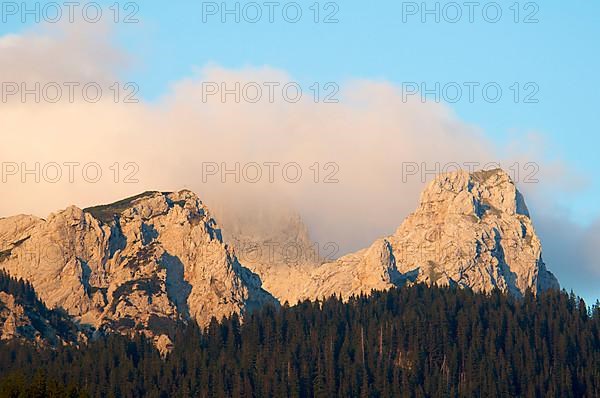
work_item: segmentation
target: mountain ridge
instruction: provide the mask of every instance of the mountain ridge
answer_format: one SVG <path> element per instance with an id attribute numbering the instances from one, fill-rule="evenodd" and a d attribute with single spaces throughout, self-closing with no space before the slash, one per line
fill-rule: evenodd
<path id="1" fill-rule="evenodd" d="M 423 282 L 428 284 L 455 285 L 486 293 L 496 288 L 519 297 L 530 287 L 535 293 L 548 289 L 558 289 L 559 285 L 554 275 L 547 270 L 543 261 L 541 243 L 535 232 L 524 198 L 508 174 L 500 169 L 470 173 L 462 171 L 437 175 L 424 189 L 417 210 L 408 216 L 392 235 L 377 239 L 370 247 L 346 255 L 333 262 L 321 265 L 311 273 L 311 282 L 299 296 L 297 300 L 322 298 L 338 292 L 347 297 L 353 294 L 367 293 L 371 290 L 380 290 L 407 283 Z"/>
<path id="2" fill-rule="evenodd" d="M 205 327 L 213 317 L 219 319 L 236 313 L 241 316 L 266 304 L 295 303 L 306 299 L 317 300 L 333 295 L 350 296 L 415 283 L 456 286 L 484 293 L 496 289 L 520 298 L 528 288 L 536 292 L 559 288 L 559 283 L 543 262 L 541 243 L 535 232 L 524 198 L 508 175 L 500 169 L 472 173 L 458 172 L 438 175 L 422 192 L 419 206 L 391 235 L 377 239 L 368 247 L 333 260 L 314 257 L 290 264 L 283 255 L 249 257 L 240 262 L 238 256 L 276 239 L 296 245 L 301 250 L 313 250 L 307 230 L 299 217 L 284 217 L 277 236 L 249 234 L 237 229 L 222 230 L 199 197 L 189 190 L 174 192 L 147 191 L 112 203 L 81 209 L 73 205 L 44 219 L 23 215 L 0 219 L 0 267 L 14 276 L 30 282 L 48 306 L 64 308 L 77 322 L 94 327 L 100 332 L 143 333 L 152 338 L 163 351 L 169 351 L 172 336 L 178 323 L 193 321 Z"/>

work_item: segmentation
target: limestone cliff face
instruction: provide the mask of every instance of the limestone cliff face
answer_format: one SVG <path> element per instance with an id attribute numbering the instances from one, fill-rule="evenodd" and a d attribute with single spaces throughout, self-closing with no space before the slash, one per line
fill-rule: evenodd
<path id="1" fill-rule="evenodd" d="M 375 289 L 384 289 L 407 282 L 421 282 L 460 286 L 483 292 L 496 288 L 519 297 L 529 288 L 536 292 L 559 287 L 557 280 L 547 269 L 542 259 L 542 247 L 534 229 L 524 199 L 508 175 L 500 169 L 473 173 L 459 172 L 440 175 L 429 184 L 422 194 L 419 208 L 406 219 L 393 235 L 375 242 L 370 248 L 345 256 L 334 262 L 322 266 L 312 273 L 311 281 L 299 298 L 317 298 L 337 293 L 346 296 Z"/>
<path id="2" fill-rule="evenodd" d="M 190 191 L 174 193 L 149 192 L 108 205 L 83 210 L 73 206 L 54 214 L 45 220 L 29 216 L 19 216 L 0 220 L 0 266 L 10 274 L 30 281 L 43 301 L 50 307 L 62 307 L 81 322 L 103 330 L 128 333 L 135 330 L 154 336 L 161 345 L 169 346 L 168 337 L 177 321 L 195 320 L 201 325 L 206 325 L 213 316 L 220 318 L 235 312 L 242 315 L 247 311 L 267 303 L 276 303 L 275 299 L 261 288 L 261 279 L 239 263 L 232 249 L 223 242 L 219 228 L 202 202 Z"/>

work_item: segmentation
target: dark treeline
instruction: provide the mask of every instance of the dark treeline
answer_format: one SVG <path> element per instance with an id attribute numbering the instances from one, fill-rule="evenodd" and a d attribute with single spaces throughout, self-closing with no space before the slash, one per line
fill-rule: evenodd
<path id="1" fill-rule="evenodd" d="M 24 305 L 31 305 L 46 309 L 42 302 L 39 300 L 33 287 L 30 283 L 21 279 L 17 279 L 11 276 L 4 270 L 0 268 L 0 292 L 5 292 L 13 295 L 18 303 Z"/>
<path id="2" fill-rule="evenodd" d="M 150 342 L 141 337 L 132 340 L 118 336 L 110 336 L 93 342 L 84 348 L 64 347 L 52 350 L 40 350 L 13 342 L 0 344 L 0 396 L 72 396 L 111 397 L 426 397 L 600 397 L 600 306 L 589 309 L 582 300 L 563 292 L 549 292 L 536 297 L 530 294 L 519 300 L 497 293 L 483 295 L 460 289 L 432 288 L 418 285 L 355 298 L 346 303 L 335 297 L 320 303 L 305 302 L 293 307 L 266 308 L 246 317 L 242 325 L 237 316 L 213 323 L 204 331 L 193 325 L 182 327 L 174 338 L 175 350 L 163 360 Z M 26 391 L 46 391 L 32 395 Z"/>

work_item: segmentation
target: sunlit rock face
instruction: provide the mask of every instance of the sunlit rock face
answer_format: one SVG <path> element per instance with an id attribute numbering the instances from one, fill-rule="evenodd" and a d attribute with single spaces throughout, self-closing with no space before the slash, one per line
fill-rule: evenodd
<path id="1" fill-rule="evenodd" d="M 379 290 L 406 283 L 423 282 L 430 284 L 459 286 L 481 292 L 488 292 L 496 288 L 519 297 L 529 288 L 535 293 L 548 289 L 560 288 L 557 279 L 547 270 L 542 258 L 542 247 L 533 227 L 524 199 L 510 178 L 504 171 L 498 169 L 471 173 L 461 171 L 437 176 L 422 193 L 419 207 L 401 225 L 393 235 L 376 241 L 371 247 L 343 257 L 336 261 L 321 266 L 311 274 L 311 281 L 298 298 L 316 298 L 338 293 L 346 297 L 363 292 L 367 293 L 374 289 Z"/>
<path id="2" fill-rule="evenodd" d="M 192 192 L 182 191 L 175 193 L 149 192 L 108 205 L 83 210 L 73 206 L 50 216 L 45 220 L 29 216 L 18 216 L 0 220 L 0 266 L 14 276 L 30 281 L 43 301 L 50 307 L 62 307 L 79 321 L 103 330 L 127 333 L 141 331 L 155 338 L 161 346 L 169 346 L 167 339 L 177 323 L 192 319 L 205 326 L 213 316 L 219 318 L 237 313 L 243 316 L 247 311 L 267 303 L 278 303 L 271 295 L 262 289 L 259 277 L 242 266 L 231 249 L 222 240 L 221 231 L 203 203 Z"/>

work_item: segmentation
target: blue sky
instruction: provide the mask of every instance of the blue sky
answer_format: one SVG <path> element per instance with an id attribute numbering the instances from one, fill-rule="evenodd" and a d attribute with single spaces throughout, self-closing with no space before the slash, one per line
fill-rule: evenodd
<path id="1" fill-rule="evenodd" d="M 300 1 L 303 18 L 296 24 L 286 22 L 276 10 L 273 24 L 265 16 L 255 24 L 242 20 L 237 24 L 231 15 L 224 24 L 219 15 L 206 15 L 203 23 L 203 4 L 197 1 L 181 1 L 167 7 L 161 2 L 144 2 L 138 11 L 142 24 L 121 25 L 120 40 L 137 59 L 128 76 L 139 83 L 143 94 L 149 99 L 157 98 L 167 90 L 170 83 L 193 73 L 194 69 L 210 63 L 232 68 L 267 65 L 285 70 L 300 81 L 341 82 L 358 78 L 386 80 L 400 85 L 404 82 L 424 82 L 429 86 L 451 82 L 498 82 L 505 91 L 499 103 L 489 103 L 477 96 L 472 104 L 465 97 L 451 106 L 463 120 L 481 127 L 488 136 L 500 143 L 509 135 L 516 137 L 531 132 L 542 134 L 548 147 L 546 157 L 563 159 L 587 178 L 588 187 L 577 195 L 577 204 L 569 198 L 569 208 L 576 220 L 582 223 L 599 214 L 600 183 L 593 179 L 598 162 L 597 150 L 600 139 L 597 131 L 600 124 L 597 90 L 600 85 L 600 54 L 597 50 L 597 39 L 600 35 L 600 3 L 584 1 L 519 2 L 519 23 L 515 23 L 514 1 L 501 1 L 502 17 L 498 23 L 487 23 L 483 16 L 484 1 L 474 12 L 474 23 L 469 23 L 468 8 L 461 6 L 462 18 L 456 23 L 447 22 L 443 17 L 454 18 L 449 7 L 443 15 L 444 2 L 440 3 L 440 24 L 429 14 L 424 24 L 420 15 L 403 15 L 403 2 L 383 1 L 372 3 L 346 0 L 337 4 L 336 23 L 313 23 L 312 1 Z M 539 88 L 538 103 L 513 103 L 509 88 L 515 82 L 534 82 Z M 322 18 L 336 9 L 324 2 L 319 3 Z M 488 8 L 488 17 L 493 18 L 494 8 Z M 528 16 L 538 23 L 523 23 Z M 226 6 L 233 9 L 235 2 L 228 1 Z M 425 3 L 431 10 L 436 2 Z"/>
<path id="2" fill-rule="evenodd" d="M 347 0 L 335 2 L 297 1 L 304 14 L 297 24 L 284 21 L 281 10 L 286 1 L 280 2 L 275 10 L 274 21 L 270 23 L 266 14 L 268 8 L 259 0 L 264 16 L 255 24 L 242 20 L 237 24 L 231 15 L 222 23 L 220 13 L 202 16 L 208 4 L 220 6 L 224 3 L 180 0 L 172 4 L 156 1 L 138 2 L 135 16 L 140 23 L 116 24 L 115 44 L 126 49 L 133 61 L 122 78 L 140 85 L 140 94 L 146 101 L 156 101 L 166 94 L 174 83 L 195 74 L 199 69 L 212 64 L 232 69 L 267 66 L 286 71 L 295 79 L 308 86 L 313 82 L 335 82 L 339 84 L 358 79 L 380 80 L 393 83 L 400 87 L 407 82 L 425 83 L 429 87 L 455 82 L 498 83 L 504 94 L 498 103 L 486 103 L 477 89 L 474 102 L 470 103 L 466 97 L 448 106 L 465 122 L 480 128 L 489 139 L 501 146 L 511 139 L 524 139 L 528 133 L 537 133 L 543 140 L 543 155 L 548 162 L 561 160 L 585 179 L 586 184 L 577 192 L 556 194 L 573 222 L 584 226 L 600 216 L 600 183 L 597 177 L 600 115 L 598 95 L 600 59 L 597 42 L 600 35 L 600 3 L 577 0 L 567 2 L 554 0 L 479 2 L 473 14 L 474 22 L 469 21 L 468 9 L 463 2 L 440 1 L 441 18 L 438 24 L 432 14 L 423 23 L 420 10 L 414 15 L 405 15 L 402 10 L 415 5 L 421 8 L 423 2 L 380 1 L 372 4 L 362 1 Z M 24 23 L 10 15 L 0 26 L 0 34 L 19 33 L 35 25 L 31 19 Z M 482 8 L 495 3 L 503 12 L 498 23 L 486 22 Z M 455 24 L 445 20 L 442 9 L 448 10 L 447 18 L 454 18 L 454 10 L 448 4 L 460 4 L 463 15 Z M 527 94 L 526 83 L 531 83 L 539 90 L 534 96 L 538 103 L 523 103 L 523 95 Z M 520 84 L 522 96 L 518 102 L 513 101 L 510 89 L 516 81 Z M 122 18 L 134 9 L 118 2 Z M 334 10 L 337 23 L 323 23 L 323 19 Z M 319 23 L 313 21 L 315 3 L 320 10 Z M 105 13 L 114 1 L 101 1 Z M 427 1 L 425 6 L 432 10 L 437 2 Z M 234 8 L 236 1 L 225 1 L 226 7 Z M 491 7 L 486 15 L 493 18 L 495 8 Z M 585 292 L 596 298 L 600 292 Z M 520 10 L 515 23 L 515 7 Z M 240 8 L 250 2 L 241 1 Z M 538 22 L 525 23 L 528 18 Z M 35 2 L 27 1 L 30 9 Z"/>
<path id="3" fill-rule="evenodd" d="M 441 22 L 436 23 L 434 15 L 426 15 L 426 22 L 422 23 L 420 9 L 415 16 L 402 13 L 408 2 L 382 1 L 368 5 L 361 1 L 319 2 L 321 20 L 334 11 L 338 23 L 314 23 L 313 0 L 298 2 L 304 13 L 299 23 L 285 22 L 280 11 L 286 1 L 275 9 L 274 22 L 269 22 L 266 13 L 268 8 L 261 6 L 264 15 L 257 23 L 235 22 L 231 15 L 224 24 L 219 14 L 202 16 L 208 2 L 182 0 L 170 5 L 155 1 L 139 2 L 135 16 L 141 23 L 118 24 L 117 42 L 135 56 L 126 78 L 140 84 L 141 95 L 151 101 L 166 93 L 171 83 L 191 75 L 198 68 L 211 63 L 231 68 L 266 65 L 285 70 L 301 82 L 340 82 L 360 78 L 391 81 L 400 85 L 404 82 L 424 82 L 430 87 L 436 83 L 461 82 L 498 82 L 505 91 L 499 103 L 487 103 L 477 93 L 473 104 L 465 97 L 451 106 L 463 120 L 481 127 L 489 137 L 501 143 L 509 134 L 523 134 L 534 131 L 546 138 L 549 157 L 563 158 L 587 176 L 590 186 L 579 195 L 577 206 L 571 206 L 574 215 L 581 223 L 600 212 L 595 200 L 600 192 L 600 185 L 591 179 L 598 162 L 596 152 L 600 139 L 596 133 L 600 120 L 596 90 L 600 85 L 600 55 L 597 50 L 597 39 L 600 35 L 600 3 L 578 0 L 567 3 L 559 1 L 529 2 L 499 1 L 503 16 L 498 23 L 487 23 L 483 16 L 483 6 L 491 2 L 484 1 L 474 8 L 473 23 L 469 22 L 468 8 L 459 2 L 463 16 L 454 24 L 444 19 L 453 17 L 453 8 L 442 9 L 450 2 L 439 2 Z M 513 103 L 509 89 L 514 82 L 536 84 L 539 90 L 535 96 L 540 103 Z M 25 24 L 10 15 L 7 22 L 0 25 L 1 33 L 16 33 L 32 25 L 31 17 Z M 122 18 L 134 9 L 121 2 Z M 432 9 L 437 2 L 413 3 Z M 519 23 L 515 23 L 515 3 L 519 9 Z M 488 8 L 488 15 L 493 18 L 495 8 Z M 232 9 L 236 1 L 222 3 Z M 537 23 L 524 23 L 528 16 Z M 102 3 L 106 12 L 111 1 Z"/>

